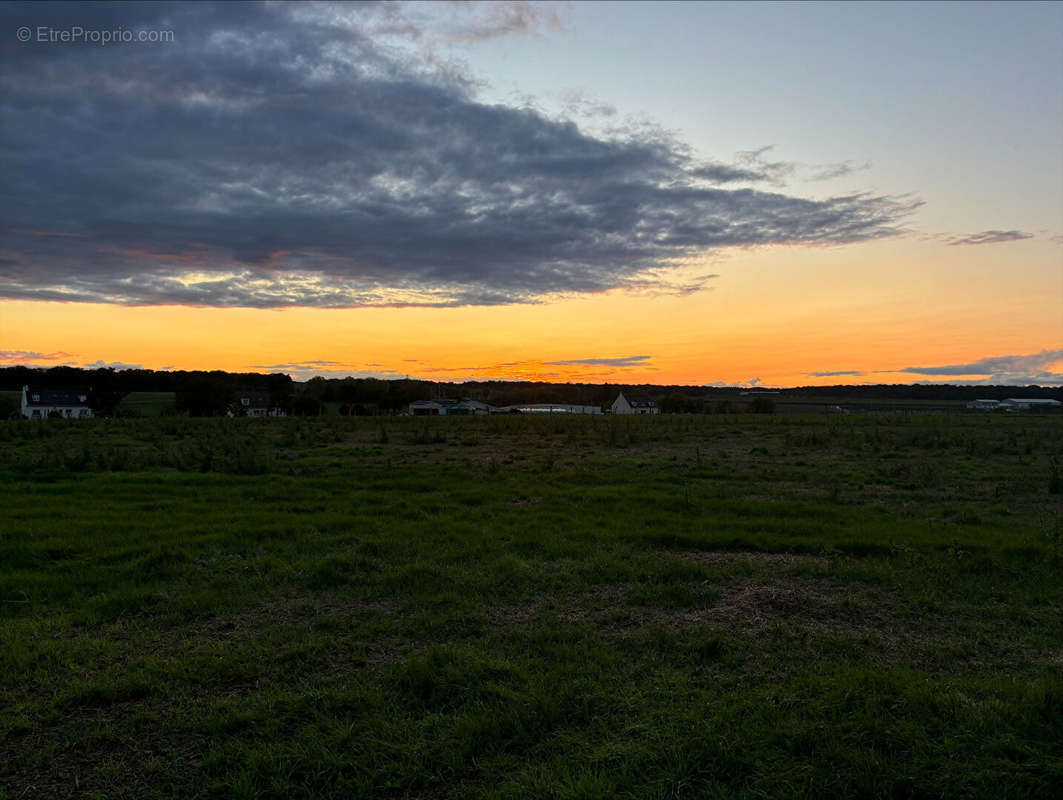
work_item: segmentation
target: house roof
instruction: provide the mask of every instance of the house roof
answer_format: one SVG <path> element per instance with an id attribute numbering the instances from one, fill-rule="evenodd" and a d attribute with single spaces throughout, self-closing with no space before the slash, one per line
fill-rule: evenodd
<path id="1" fill-rule="evenodd" d="M 657 405 L 654 399 L 647 394 L 643 393 L 637 393 L 625 391 L 621 393 L 625 398 L 630 406 L 637 408 L 653 408 Z"/>
<path id="2" fill-rule="evenodd" d="M 264 408 L 269 406 L 269 392 L 258 390 L 252 390 L 239 393 L 241 400 L 247 398 L 249 407 L 258 408 Z"/>
<path id="3" fill-rule="evenodd" d="M 86 397 L 86 393 L 75 390 L 64 388 L 48 388 L 28 387 L 26 393 L 27 406 L 85 406 L 86 402 L 82 398 Z"/>

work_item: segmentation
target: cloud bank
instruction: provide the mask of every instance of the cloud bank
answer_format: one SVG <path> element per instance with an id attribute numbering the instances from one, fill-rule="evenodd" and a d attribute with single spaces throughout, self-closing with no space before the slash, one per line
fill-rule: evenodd
<path id="1" fill-rule="evenodd" d="M 646 366 L 648 361 L 653 357 L 647 355 L 632 356 L 612 358 L 592 358 L 544 362 L 552 366 L 570 366 L 579 365 L 625 367 Z"/>
<path id="2" fill-rule="evenodd" d="M 1046 350 L 1033 354 L 990 357 L 967 363 L 932 366 L 907 367 L 895 371 L 901 373 L 944 377 L 953 376 L 984 376 L 979 382 L 990 384 L 1010 384 L 1019 385 L 1063 383 L 1063 372 L 1056 372 L 1049 368 L 1063 361 L 1063 349 Z"/>
<path id="3" fill-rule="evenodd" d="M 427 23 L 389 5 L 142 4 L 5 4 L 0 9 L 5 41 L 0 54 L 0 298 L 80 302 L 260 307 L 452 306 L 542 302 L 549 297 L 614 289 L 696 291 L 705 283 L 676 281 L 671 267 L 710 249 L 771 244 L 845 244 L 895 235 L 917 201 L 865 194 L 809 199 L 756 187 L 779 185 L 792 166 L 751 150 L 731 166 L 700 160 L 685 146 L 651 127 L 620 127 L 611 135 L 591 135 L 570 121 L 552 119 L 532 110 L 477 101 L 474 79 L 419 47 Z M 10 36 L 20 25 L 173 30 L 174 42 L 97 45 L 18 43 Z M 556 28 L 552 13 L 508 5 L 454 25 L 443 36 L 473 41 Z"/>

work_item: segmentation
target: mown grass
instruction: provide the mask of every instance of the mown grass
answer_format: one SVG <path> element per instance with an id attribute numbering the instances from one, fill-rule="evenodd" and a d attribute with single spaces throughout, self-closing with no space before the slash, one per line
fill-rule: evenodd
<path id="1" fill-rule="evenodd" d="M 1063 453 L 1063 420 L 1052 416 L 717 417 L 199 420 L 189 419 L 11 422 L 0 432 L 0 797 L 975 797 L 1045 797 L 1063 794 L 1063 571 L 1058 548 L 1061 502 L 1051 463 Z"/>

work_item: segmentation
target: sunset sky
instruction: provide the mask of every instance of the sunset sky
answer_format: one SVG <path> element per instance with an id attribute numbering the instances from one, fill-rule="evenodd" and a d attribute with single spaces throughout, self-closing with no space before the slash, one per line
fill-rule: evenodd
<path id="1" fill-rule="evenodd" d="M 760 385 L 938 382 L 1063 384 L 1063 3 L 940 4 L 496 3 L 0 5 L 0 363 L 287 372 L 300 381 L 313 375 Z"/>

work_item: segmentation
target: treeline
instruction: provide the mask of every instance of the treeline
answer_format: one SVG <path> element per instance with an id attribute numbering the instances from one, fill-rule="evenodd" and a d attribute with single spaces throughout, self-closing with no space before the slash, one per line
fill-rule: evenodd
<path id="1" fill-rule="evenodd" d="M 295 385 L 289 376 L 281 374 L 231 373 L 220 371 L 173 371 L 94 369 L 89 370 L 69 367 L 39 368 L 17 366 L 0 368 L 0 390 L 20 391 L 25 384 L 45 389 L 75 389 L 87 394 L 88 404 L 98 416 L 116 416 L 120 400 L 131 392 L 171 392 L 175 394 L 176 412 L 196 416 L 224 415 L 241 392 L 252 390 L 266 391 L 278 407 L 289 407 L 295 395 Z M 8 416 L 10 409 L 5 408 L 3 416 Z"/>
<path id="2" fill-rule="evenodd" d="M 1016 397 L 1063 399 L 1062 388 L 952 385 L 853 385 L 794 387 L 770 392 L 754 407 L 759 391 L 738 387 L 480 381 L 448 383 L 406 379 L 385 380 L 369 378 L 314 379 L 299 384 L 285 374 L 235 373 L 220 371 L 177 371 L 82 369 L 69 367 L 39 368 L 16 366 L 0 368 L 0 389 L 10 392 L 29 384 L 45 388 L 82 389 L 89 397 L 89 403 L 98 415 L 110 416 L 120 412 L 120 400 L 131 392 L 174 392 L 176 412 L 195 416 L 225 415 L 242 392 L 268 392 L 270 406 L 291 415 L 316 415 L 324 413 L 359 415 L 394 414 L 406 408 L 413 401 L 437 398 L 474 399 L 496 406 L 542 403 L 562 403 L 609 407 L 621 389 L 651 395 L 664 413 L 724 413 L 739 410 L 766 410 L 770 404 L 807 399 L 835 403 L 862 401 L 962 401 Z M 0 409 L 4 417 L 17 410 L 16 406 Z M 12 401 L 10 394 L 4 401 L 9 407 Z"/>

